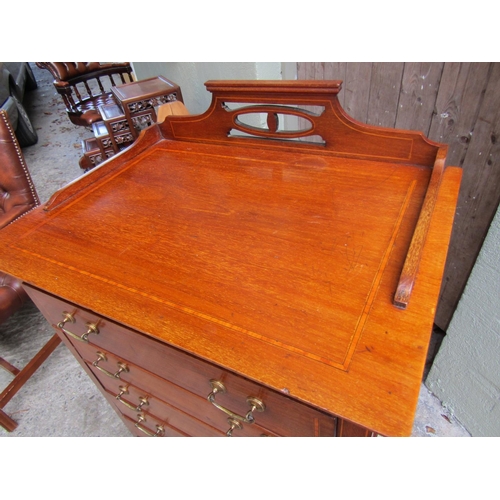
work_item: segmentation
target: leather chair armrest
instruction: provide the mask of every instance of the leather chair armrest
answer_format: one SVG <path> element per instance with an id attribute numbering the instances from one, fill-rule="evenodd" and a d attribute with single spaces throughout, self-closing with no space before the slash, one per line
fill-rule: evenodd
<path id="1" fill-rule="evenodd" d="M 14 313 L 19 310 L 28 298 L 28 296 L 24 289 L 20 280 L 2 272 L 0 272 L 0 324 L 2 323 Z"/>

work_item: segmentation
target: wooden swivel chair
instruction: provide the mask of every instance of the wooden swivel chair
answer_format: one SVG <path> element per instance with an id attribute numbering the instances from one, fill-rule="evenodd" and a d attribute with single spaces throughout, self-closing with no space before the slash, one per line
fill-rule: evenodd
<path id="1" fill-rule="evenodd" d="M 48 70 L 54 78 L 54 86 L 64 101 L 69 118 L 73 124 L 90 127 L 95 122 L 102 121 L 102 117 L 99 111 L 99 106 L 109 104 L 117 104 L 110 87 L 134 81 L 133 80 L 132 68 L 128 62 L 118 63 L 78 62 L 37 62 L 36 64 L 39 68 Z"/>
<path id="2" fill-rule="evenodd" d="M 0 110 L 0 229 L 24 214 L 39 204 L 39 199 L 29 173 L 22 153 L 5 111 Z M 0 395 L 0 426 L 11 432 L 17 427 L 17 423 L 4 412 L 3 408 L 27 381 L 59 344 L 61 339 L 55 334 L 21 371 L 0 356 L 0 366 L 10 372 L 15 377 Z M 22 307 L 28 297 L 22 286 L 21 281 L 0 271 L 0 325 Z"/>

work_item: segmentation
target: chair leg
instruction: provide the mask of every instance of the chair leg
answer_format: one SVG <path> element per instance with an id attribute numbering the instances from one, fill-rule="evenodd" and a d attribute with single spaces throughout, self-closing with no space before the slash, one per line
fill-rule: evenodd
<path id="1" fill-rule="evenodd" d="M 18 424 L 11 418 L 7 415 L 5 414 L 3 410 L 0 410 L 0 427 L 2 427 L 8 431 L 8 432 L 12 432 L 17 428 Z"/>
<path id="2" fill-rule="evenodd" d="M 10 373 L 15 376 L 20 372 L 20 370 L 2 358 L 0 358 L 0 367 L 1 367 Z"/>
<path id="3" fill-rule="evenodd" d="M 57 334 L 54 334 L 48 342 L 44 346 L 20 372 L 16 375 L 14 379 L 0 395 L 0 425 L 8 431 L 12 431 L 12 422 L 17 426 L 14 421 L 4 414 L 1 410 L 27 381 L 55 349 L 60 344 L 61 340 Z"/>

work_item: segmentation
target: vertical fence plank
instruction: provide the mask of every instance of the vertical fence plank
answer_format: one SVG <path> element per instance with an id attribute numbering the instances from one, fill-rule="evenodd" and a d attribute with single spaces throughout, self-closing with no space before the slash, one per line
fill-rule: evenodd
<path id="1" fill-rule="evenodd" d="M 371 77 L 372 67 L 372 63 L 348 63 L 346 69 L 346 74 L 342 92 L 344 92 L 344 110 L 353 118 L 361 122 L 366 123 L 368 118 L 368 107 L 370 92 Z"/>
<path id="2" fill-rule="evenodd" d="M 396 120 L 404 63 L 374 63 L 372 69 L 372 73 L 368 111 L 367 123 L 371 125 L 394 128 Z"/>
<path id="3" fill-rule="evenodd" d="M 316 72 L 316 67 L 314 63 L 308 63 L 304 62 L 304 63 L 299 62 L 297 65 L 297 74 L 299 80 L 306 80 L 313 79 L 320 80 Z"/>
<path id="4" fill-rule="evenodd" d="M 429 132 L 429 128 L 435 107 L 443 67 L 443 63 L 405 63 L 399 100 L 398 115 L 394 126 L 399 129 L 420 131 L 427 136 Z"/>
<path id="5" fill-rule="evenodd" d="M 478 115 L 488 81 L 491 63 L 445 63 L 436 103 L 436 109 L 431 124 L 428 135 L 430 139 L 448 144 L 449 148 L 447 160 L 447 164 L 462 166 Z"/>
<path id="6" fill-rule="evenodd" d="M 500 63 L 492 63 L 490 75 L 478 115 L 473 126 L 471 137 L 463 162 L 463 175 L 462 186 L 459 197 L 451 245 L 449 251 L 439 307 L 436 316 L 436 324 L 442 328 L 446 329 L 462 293 L 495 213 L 500 202 L 500 139 Z"/>

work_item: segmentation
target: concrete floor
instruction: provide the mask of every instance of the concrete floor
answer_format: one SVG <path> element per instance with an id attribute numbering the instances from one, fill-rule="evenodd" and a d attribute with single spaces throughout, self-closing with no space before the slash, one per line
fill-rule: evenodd
<path id="1" fill-rule="evenodd" d="M 3 410 L 20 424 L 12 434 L 0 427 L 0 437 L 28 436 L 33 437 L 79 436 L 84 437 L 129 437 L 131 434 L 64 345 L 60 345 L 36 373 Z M 22 150 L 42 203 L 48 200 L 54 192 L 82 174 L 78 161 L 81 155 L 81 140 L 92 136 L 91 132 L 83 127 L 76 127 L 68 120 L 62 101 L 53 88 L 50 74 L 31 63 L 39 87 L 28 95 L 25 104 L 39 136 L 38 144 Z M 0 354 L 19 368 L 23 367 L 36 352 L 52 335 L 51 328 L 32 304 L 28 304 L 0 327 Z M 412 435 L 416 437 L 436 437 L 443 436 L 468 437 L 468 433 L 427 389 L 422 383 L 419 401 Z M 0 369 L 0 391 L 10 382 L 12 376 Z"/>

